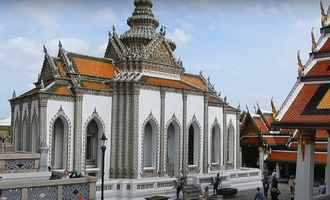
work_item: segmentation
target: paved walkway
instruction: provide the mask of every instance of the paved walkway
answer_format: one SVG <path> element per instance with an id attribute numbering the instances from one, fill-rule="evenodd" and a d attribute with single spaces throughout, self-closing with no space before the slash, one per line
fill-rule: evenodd
<path id="1" fill-rule="evenodd" d="M 254 200 L 255 195 L 256 191 L 257 190 L 247 190 L 249 191 L 244 191 L 238 192 L 238 194 L 233 198 L 228 198 L 231 200 Z M 279 189 L 281 193 L 279 197 L 279 200 L 290 200 L 290 193 L 289 188 L 287 184 L 279 184 Z M 314 194 L 317 195 L 318 189 L 316 188 L 314 188 Z M 271 198 L 269 193 L 268 200 L 272 199 Z M 218 198 L 221 199 L 223 198 Z"/>

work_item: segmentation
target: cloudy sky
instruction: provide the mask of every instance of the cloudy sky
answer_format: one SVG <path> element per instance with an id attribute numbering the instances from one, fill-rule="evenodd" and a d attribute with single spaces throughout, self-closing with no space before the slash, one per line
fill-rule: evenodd
<path id="1" fill-rule="evenodd" d="M 236 107 L 239 103 L 243 108 L 247 103 L 253 110 L 253 105 L 258 102 L 262 108 L 269 109 L 272 96 L 278 106 L 282 103 L 296 79 L 297 74 L 296 55 L 297 50 L 301 49 L 302 58 L 306 62 L 311 46 L 310 32 L 313 26 L 319 37 L 320 17 L 319 1 L 315 0 L 199 0 L 154 0 L 154 13 L 162 24 L 166 25 L 168 31 L 167 36 L 176 41 L 177 45 L 176 56 L 181 58 L 187 72 L 197 73 L 201 70 L 209 75 L 219 91 Z M 126 20 L 131 14 L 133 7 L 132 0 L 96 0 L 92 1 L 74 0 L 14 0 L 10 1 L 2 0 L 0 4 L 0 72 L 1 76 L 0 95 L 0 119 L 7 117 L 10 113 L 9 100 L 14 89 L 18 95 L 33 87 L 33 83 L 37 78 L 43 60 L 42 45 L 45 44 L 51 54 L 56 55 L 58 39 L 62 41 L 64 48 L 71 51 L 97 56 L 103 56 L 108 38 L 108 33 L 114 23 L 121 34 L 127 29 Z M 326 8 L 329 2 L 324 1 Z"/>

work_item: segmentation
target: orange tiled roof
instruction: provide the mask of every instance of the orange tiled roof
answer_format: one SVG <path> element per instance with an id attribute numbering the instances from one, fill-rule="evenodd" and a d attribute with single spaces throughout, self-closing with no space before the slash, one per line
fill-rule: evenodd
<path id="1" fill-rule="evenodd" d="M 207 91 L 208 89 L 207 85 L 204 82 L 201 78 L 201 77 L 197 75 L 187 74 L 182 74 L 181 76 L 181 80 L 186 83 L 194 87 L 196 87 L 203 91 Z"/>
<path id="2" fill-rule="evenodd" d="M 327 142 L 315 142 L 314 147 L 315 147 L 315 151 L 319 151 L 326 152 L 327 150 Z M 290 142 L 289 148 L 295 150 L 297 149 L 298 143 L 296 142 L 292 142 L 291 144 Z"/>
<path id="3" fill-rule="evenodd" d="M 291 136 L 285 135 L 281 136 L 277 135 L 265 135 L 264 134 L 263 139 L 267 144 L 272 145 L 286 145 L 290 137 Z"/>
<path id="4" fill-rule="evenodd" d="M 87 88 L 85 89 L 98 90 L 105 90 L 107 89 L 107 85 L 105 83 L 92 81 L 82 81 L 82 87 Z"/>
<path id="5" fill-rule="evenodd" d="M 259 142 L 259 137 L 257 136 L 244 136 L 243 138 L 242 136 L 240 143 L 242 144 L 255 145 L 257 146 Z"/>
<path id="6" fill-rule="evenodd" d="M 220 97 L 213 96 L 209 96 L 208 98 L 208 102 L 211 103 L 221 103 L 222 101 L 218 98 Z"/>
<path id="7" fill-rule="evenodd" d="M 266 125 L 262 120 L 260 117 L 253 117 L 254 120 L 257 126 L 261 133 L 265 133 L 269 131 L 267 126 Z"/>
<path id="8" fill-rule="evenodd" d="M 39 90 L 38 88 L 34 88 L 22 94 L 15 98 L 20 98 L 32 95 L 36 94 L 40 91 Z"/>
<path id="9" fill-rule="evenodd" d="M 281 120 L 280 123 L 329 123 L 330 121 L 330 114 L 308 114 L 304 113 L 304 111 L 306 107 L 311 100 L 316 94 L 316 93 L 320 87 L 320 84 L 305 84 L 298 94 L 295 98 L 293 102 L 288 109 Z M 313 108 L 311 109 L 315 109 L 317 108 Z"/>
<path id="10" fill-rule="evenodd" d="M 59 60 L 55 61 L 56 64 L 57 65 L 60 76 L 65 77 L 66 76 L 65 67 L 64 63 Z"/>
<path id="11" fill-rule="evenodd" d="M 72 94 L 68 86 L 66 85 L 58 85 L 56 84 L 49 89 L 48 90 L 47 92 L 54 94 L 65 96 L 67 96 L 72 95 Z"/>
<path id="12" fill-rule="evenodd" d="M 77 56 L 72 56 L 72 59 L 78 71 L 81 75 L 93 76 L 96 77 L 112 79 L 117 72 L 117 71 L 116 67 L 111 63 L 109 61 L 98 59 L 91 58 L 87 57 Z"/>
<path id="13" fill-rule="evenodd" d="M 319 129 L 317 130 L 316 131 L 315 138 L 318 139 L 322 139 L 327 140 L 328 138 L 328 131 L 323 129 Z"/>
<path id="14" fill-rule="evenodd" d="M 319 51 L 322 52 L 326 52 L 330 51 L 330 38 L 328 38 L 326 42 L 324 44 L 320 49 Z"/>
<path id="15" fill-rule="evenodd" d="M 322 61 L 318 61 L 312 68 L 305 76 L 306 77 L 321 77 L 330 76 L 330 60 L 326 60 Z"/>
<path id="16" fill-rule="evenodd" d="M 268 158 L 268 160 L 275 161 L 295 162 L 296 162 L 297 158 L 297 154 L 296 151 L 287 151 L 273 150 Z M 321 164 L 325 164 L 327 159 L 327 154 L 325 153 L 316 152 L 314 155 L 315 164 L 316 163 Z"/>
<path id="17" fill-rule="evenodd" d="M 144 77 L 144 84 L 154 86 L 162 87 L 166 87 L 178 89 L 189 89 L 196 90 L 196 88 L 180 80 L 176 80 L 166 79 L 151 77 Z"/>

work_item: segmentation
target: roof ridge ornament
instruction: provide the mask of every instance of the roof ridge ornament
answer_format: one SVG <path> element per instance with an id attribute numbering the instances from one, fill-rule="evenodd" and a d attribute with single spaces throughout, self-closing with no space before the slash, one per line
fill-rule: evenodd
<path id="1" fill-rule="evenodd" d="M 321 19 L 321 24 L 323 28 L 325 25 L 325 23 L 327 19 L 327 14 L 326 14 L 324 9 L 322 0 L 320 2 Z"/>
<path id="2" fill-rule="evenodd" d="M 12 95 L 13 100 L 15 97 L 16 99 L 16 92 L 14 88 Z"/>
<path id="3" fill-rule="evenodd" d="M 47 49 L 45 45 L 43 45 L 43 51 L 45 54 L 49 54 L 48 53 Z"/>
<path id="4" fill-rule="evenodd" d="M 302 61 L 300 55 L 300 50 L 297 51 L 297 56 L 298 70 L 298 74 L 300 78 L 303 74 L 303 70 L 304 72 L 305 67 L 302 63 Z"/>
<path id="5" fill-rule="evenodd" d="M 317 45 L 314 33 L 314 26 L 311 31 L 312 46 L 312 52 L 314 52 L 314 51 L 317 47 Z"/>

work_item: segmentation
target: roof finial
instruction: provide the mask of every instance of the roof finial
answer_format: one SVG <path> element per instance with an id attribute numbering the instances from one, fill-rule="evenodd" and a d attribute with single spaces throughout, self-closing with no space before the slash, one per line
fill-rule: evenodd
<path id="1" fill-rule="evenodd" d="M 45 54 L 48 54 L 47 49 L 45 45 L 43 45 L 43 50 Z"/>
<path id="2" fill-rule="evenodd" d="M 314 51 L 316 49 L 317 45 L 314 33 L 314 29 L 313 27 L 311 32 L 312 44 L 312 51 Z"/>
<path id="3" fill-rule="evenodd" d="M 16 93 L 14 89 L 13 92 L 12 97 L 13 99 L 16 98 Z"/>
<path id="4" fill-rule="evenodd" d="M 249 114 L 249 108 L 247 104 L 246 105 L 246 110 Z"/>
<path id="5" fill-rule="evenodd" d="M 58 45 L 59 48 L 61 49 L 63 47 L 61 41 L 62 40 L 59 40 Z"/>
<path id="6" fill-rule="evenodd" d="M 298 68 L 298 72 L 299 76 L 301 76 L 303 72 L 305 67 L 302 63 L 300 55 L 300 50 L 297 51 L 297 56 Z"/>
<path id="7" fill-rule="evenodd" d="M 116 28 L 114 24 L 112 27 L 113 35 L 117 34 L 116 33 Z"/>
<path id="8" fill-rule="evenodd" d="M 320 2 L 321 17 L 321 24 L 323 28 L 325 25 L 326 20 L 327 18 L 327 14 L 325 12 L 323 5 L 322 0 Z"/>
<path id="9" fill-rule="evenodd" d="M 111 37 L 112 39 L 112 34 L 110 30 L 108 33 L 109 40 Z"/>
<path id="10" fill-rule="evenodd" d="M 275 119 L 275 118 L 277 114 L 277 110 L 273 100 L 273 96 L 271 99 L 272 115 L 274 119 Z"/>

